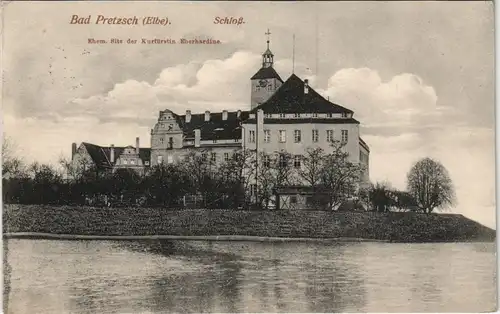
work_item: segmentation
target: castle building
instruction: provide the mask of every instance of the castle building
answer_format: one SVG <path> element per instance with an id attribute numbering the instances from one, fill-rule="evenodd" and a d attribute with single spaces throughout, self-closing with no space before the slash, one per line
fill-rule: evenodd
<path id="1" fill-rule="evenodd" d="M 268 39 L 267 48 L 263 54 L 261 67 L 251 78 L 250 105 L 247 111 L 232 111 L 193 113 L 189 110 L 181 115 L 167 109 L 159 112 L 158 119 L 151 131 L 151 150 L 130 147 L 115 148 L 112 155 L 113 147 L 101 147 L 83 142 L 78 150 L 86 150 L 91 159 L 101 167 L 114 169 L 123 168 L 133 168 L 143 172 L 150 166 L 180 162 L 190 151 L 201 152 L 215 162 L 228 161 L 237 150 L 248 149 L 256 152 L 272 153 L 281 151 L 289 153 L 293 156 L 295 166 L 300 166 L 300 158 L 307 148 L 321 147 L 326 152 L 331 151 L 332 142 L 339 141 L 345 144 L 344 148 L 349 154 L 350 161 L 363 165 L 365 169 L 361 183 L 369 183 L 369 146 L 360 138 L 360 122 L 355 119 L 353 111 L 330 101 L 322 96 L 311 87 L 307 79 L 303 80 L 293 73 L 285 82 L 274 69 L 274 56 L 270 49 Z"/>
<path id="2" fill-rule="evenodd" d="M 123 147 L 115 147 L 113 144 L 109 146 L 101 146 L 89 143 L 83 142 L 77 147 L 76 143 L 72 143 L 72 149 L 71 170 L 69 175 L 73 176 L 84 171 L 92 169 L 99 175 L 114 173 L 119 169 L 131 169 L 142 175 L 146 173 L 150 166 L 150 148 L 140 148 L 139 143 L 139 139 L 137 136 L 135 147 L 131 145 Z"/>

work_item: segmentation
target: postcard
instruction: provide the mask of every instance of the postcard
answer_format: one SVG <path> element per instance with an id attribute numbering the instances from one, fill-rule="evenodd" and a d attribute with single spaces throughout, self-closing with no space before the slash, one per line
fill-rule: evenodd
<path id="1" fill-rule="evenodd" d="M 495 312 L 497 305 L 494 62 L 494 7 L 492 2 L 392 2 L 372 1 L 324 2 L 107 2 L 90 1 L 42 2 L 2 2 L 2 185 L 4 313 L 71 313 L 274 312 Z"/>

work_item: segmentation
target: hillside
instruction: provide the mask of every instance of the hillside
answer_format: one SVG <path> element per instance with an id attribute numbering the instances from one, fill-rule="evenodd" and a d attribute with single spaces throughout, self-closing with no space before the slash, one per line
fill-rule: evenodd
<path id="1" fill-rule="evenodd" d="M 5 205 L 3 212 L 3 233 L 32 232 L 62 234 L 97 235 L 169 235 L 192 236 L 238 235 L 247 236 L 301 238 L 360 238 L 368 240 L 379 240 L 397 242 L 444 242 L 467 241 L 494 241 L 496 236 L 495 231 L 465 217 L 457 214 L 378 213 L 370 212 L 283 211 L 203 210 L 170 210 L 158 208 L 113 208 L 109 209 L 85 207 L 26 205 Z"/>

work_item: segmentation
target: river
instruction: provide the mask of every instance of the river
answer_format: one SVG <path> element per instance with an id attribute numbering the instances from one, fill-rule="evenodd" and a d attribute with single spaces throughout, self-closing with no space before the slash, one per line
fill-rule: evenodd
<path id="1" fill-rule="evenodd" d="M 338 243 L 334 244 L 308 243 L 201 242 L 170 242 L 158 249 L 158 243 L 147 243 L 116 241 L 82 241 L 20 240 L 13 239 L 4 241 L 6 259 L 4 296 L 7 308 L 5 313 L 141 313 L 190 312 L 487 312 L 496 311 L 496 259 L 494 243 L 399 244 L 385 243 Z"/>

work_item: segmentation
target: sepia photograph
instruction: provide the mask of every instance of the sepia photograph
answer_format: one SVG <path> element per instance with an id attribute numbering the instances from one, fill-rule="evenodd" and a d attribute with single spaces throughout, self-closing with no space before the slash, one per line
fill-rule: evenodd
<path id="1" fill-rule="evenodd" d="M 2 168 L 3 314 L 180 313 L 310 313 L 497 312 L 494 7 L 493 2 L 483 1 L 180 2 L 172 1 L 7 1 L 1 3 L 2 125 Z"/>

